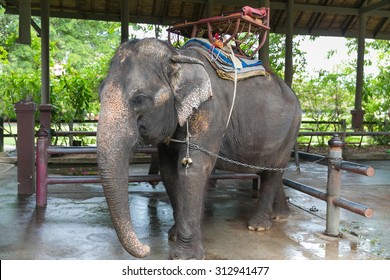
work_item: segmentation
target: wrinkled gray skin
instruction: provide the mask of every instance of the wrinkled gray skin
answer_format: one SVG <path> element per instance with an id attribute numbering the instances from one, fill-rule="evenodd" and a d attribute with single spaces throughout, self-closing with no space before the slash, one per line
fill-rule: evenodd
<path id="1" fill-rule="evenodd" d="M 192 48 L 177 51 L 166 43 L 155 39 L 144 39 L 124 43 L 120 46 L 112 60 L 108 76 L 100 87 L 101 109 L 97 134 L 98 162 L 106 198 L 116 232 L 124 248 L 133 256 L 144 257 L 149 254 L 150 248 L 139 241 L 134 233 L 129 211 L 127 180 L 129 158 L 137 146 L 145 144 L 158 145 L 160 172 L 172 204 L 175 222 L 169 233 L 170 239 L 174 241 L 170 254 L 171 259 L 205 259 L 205 252 L 202 245 L 201 222 L 205 191 L 209 176 L 214 167 L 238 172 L 259 173 L 261 177 L 261 188 L 256 210 L 248 223 L 248 228 L 252 230 L 263 230 L 271 228 L 273 219 L 288 217 L 288 209 L 282 185 L 282 173 L 273 171 L 260 172 L 221 161 L 206 153 L 195 149 L 190 149 L 190 156 L 193 162 L 186 175 L 181 161 L 186 155 L 186 145 L 172 142 L 168 143 L 164 142 L 168 137 L 185 140 L 187 119 L 192 142 L 212 152 L 231 159 L 256 166 L 285 167 L 297 136 L 301 118 L 301 109 L 295 94 L 279 79 L 273 75 L 250 78 L 238 83 L 236 100 L 229 125 L 226 129 L 229 112 L 233 97 L 233 82 L 220 79 L 205 57 Z"/>

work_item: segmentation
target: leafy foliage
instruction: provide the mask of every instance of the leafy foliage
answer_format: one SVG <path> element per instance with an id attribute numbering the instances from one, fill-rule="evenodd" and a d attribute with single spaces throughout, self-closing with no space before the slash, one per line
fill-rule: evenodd
<path id="1" fill-rule="evenodd" d="M 59 66 L 63 68 L 63 73 L 57 76 L 52 70 L 50 77 L 50 101 L 54 108 L 52 117 L 54 122 L 65 121 L 69 122 L 75 119 L 85 119 L 89 113 L 97 114 L 99 109 L 97 91 L 100 83 L 106 73 L 110 58 L 119 44 L 119 23 L 95 22 L 52 18 L 50 32 L 50 67 Z M 17 27 L 18 21 L 16 16 L 8 15 L 0 15 L 0 28 L 2 35 L 0 39 L 2 46 L 0 50 L 0 90 L 2 97 L 0 103 L 0 114 L 7 118 L 15 118 L 15 113 L 13 107 L 16 102 L 31 97 L 35 103 L 40 104 L 41 81 L 40 64 L 40 39 L 32 29 L 32 46 L 17 44 Z M 39 18 L 33 19 L 39 23 Z"/>
<path id="2" fill-rule="evenodd" d="M 311 128 L 317 131 L 339 131 L 343 129 L 340 125 L 333 126 L 322 124 L 322 122 L 340 122 L 345 119 L 347 127 L 351 127 L 351 116 L 350 111 L 354 108 L 357 56 L 357 39 L 348 39 L 347 44 L 349 56 L 348 63 L 340 63 L 337 70 L 333 71 L 320 70 L 310 74 L 306 69 L 305 53 L 299 50 L 299 44 L 302 38 L 296 37 L 293 44 L 294 62 L 294 74 L 292 87 L 299 97 L 304 113 L 304 119 L 317 123 Z M 366 53 L 372 56 L 366 55 L 365 66 L 375 67 L 376 73 L 366 74 L 364 78 L 363 99 L 363 108 L 365 112 L 366 130 L 373 131 L 389 131 L 387 111 L 390 110 L 390 57 L 388 53 L 390 46 L 390 41 L 380 40 L 373 40 L 366 43 Z M 270 34 L 270 58 L 271 66 L 278 75 L 284 77 L 284 35 Z M 374 141 L 379 144 L 389 144 L 390 140 L 388 136 L 374 137 Z M 328 54 L 328 59 L 332 59 L 335 52 L 331 50 Z M 324 143 L 323 136 L 318 143 Z"/>
<path id="3" fill-rule="evenodd" d="M 280 77 L 284 78 L 285 53 L 285 35 L 281 34 L 271 33 L 269 35 L 270 63 L 273 71 Z M 294 73 L 297 74 L 304 73 L 306 69 L 305 69 L 307 65 L 305 57 L 305 53 L 298 48 L 303 38 L 301 37 L 295 37 L 293 41 L 293 51 L 294 55 L 293 60 Z"/>

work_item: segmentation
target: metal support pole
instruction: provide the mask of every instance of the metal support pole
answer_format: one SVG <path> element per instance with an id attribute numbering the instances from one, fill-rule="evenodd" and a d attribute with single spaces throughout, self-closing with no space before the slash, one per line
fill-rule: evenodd
<path id="1" fill-rule="evenodd" d="M 36 134 L 37 138 L 36 169 L 37 167 L 36 182 L 37 187 L 36 196 L 36 205 L 40 207 L 45 207 L 47 204 L 47 195 L 48 163 L 48 155 L 47 151 L 49 144 L 49 137 L 48 139 L 49 134 L 47 130 L 41 125 L 39 130 Z"/>
<path id="2" fill-rule="evenodd" d="M 18 136 L 16 145 L 17 151 L 17 160 L 18 164 L 17 168 L 18 186 L 18 194 L 33 194 L 35 191 L 35 163 L 34 132 L 36 105 L 32 102 L 26 102 L 22 101 L 15 104 L 15 108 L 17 117 L 17 136 Z"/>
<path id="3" fill-rule="evenodd" d="M 326 234 L 330 236 L 339 236 L 340 210 L 340 208 L 334 204 L 333 205 L 333 200 L 339 198 L 341 189 L 341 171 L 335 167 L 336 162 L 342 161 L 342 149 L 343 143 L 337 134 L 335 134 L 332 139 L 328 141 L 329 147 L 328 177 L 327 190 L 327 195 L 326 199 L 327 203 L 326 229 Z"/>

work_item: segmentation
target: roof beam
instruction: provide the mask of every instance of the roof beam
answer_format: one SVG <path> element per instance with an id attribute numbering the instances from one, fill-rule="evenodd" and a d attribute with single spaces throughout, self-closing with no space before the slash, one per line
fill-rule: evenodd
<path id="1" fill-rule="evenodd" d="M 322 36 L 344 37 L 351 38 L 357 38 L 358 34 L 358 30 L 347 30 L 345 33 L 341 30 L 337 29 L 330 29 L 326 30 L 318 28 L 313 28 L 310 32 L 308 28 L 296 27 L 294 27 L 294 35 L 299 35 Z M 367 31 L 366 36 L 366 38 L 380 39 L 385 40 L 390 40 L 390 34 L 389 34 L 385 32 L 377 32 L 375 36 L 373 32 L 372 32 Z M 272 30 L 273 33 L 278 33 L 285 34 L 286 30 L 285 27 L 277 27 Z"/>
<path id="2" fill-rule="evenodd" d="M 361 14 L 372 15 L 371 13 L 372 13 L 380 9 L 384 8 L 388 6 L 390 6 L 390 0 L 383 0 L 379 2 L 368 6 L 364 6 L 359 10 Z"/>
<path id="3" fill-rule="evenodd" d="M 380 9 L 390 5 L 389 0 L 383 0 L 376 4 L 371 5 L 365 8 L 354 8 L 334 7 L 322 5 L 308 4 L 295 4 L 294 9 L 296 12 L 304 11 L 320 13 L 325 13 L 345 15 L 353 15 L 357 16 L 361 13 L 366 13 L 370 16 L 386 17 L 390 17 L 390 11 Z M 243 5 L 242 1 L 238 0 L 214 0 L 214 5 L 228 5 L 241 6 Z M 270 8 L 277 10 L 286 10 L 286 3 L 282 2 L 270 2 Z M 18 7 L 7 6 L 7 13 L 15 14 L 19 13 Z M 85 13 L 76 12 L 78 13 L 71 13 L 74 14 L 73 18 L 78 18 L 83 19 L 87 16 L 83 16 L 75 17 L 81 14 L 87 14 Z M 258 1 L 248 1 L 244 3 L 249 5 L 258 6 Z M 204 4 L 204 0 L 192 0 L 191 2 L 199 3 Z M 52 11 L 57 10 L 53 6 L 51 10 Z M 140 6 L 137 0 L 138 6 L 138 11 Z M 119 22 L 120 15 L 118 15 L 118 20 Z M 70 15 L 65 17 L 71 17 Z M 61 10 L 60 7 L 57 9 Z"/>
<path id="4" fill-rule="evenodd" d="M 379 33 L 381 29 L 389 19 L 387 18 L 382 18 L 379 23 L 378 23 L 376 27 L 373 31 L 373 38 L 376 38 L 378 33 Z"/>
<path id="5" fill-rule="evenodd" d="M 390 17 L 390 11 L 380 9 L 390 5 L 390 0 L 382 0 L 381 2 L 366 7 L 362 10 L 359 8 L 337 7 L 331 6 L 312 4 L 295 4 L 294 7 L 295 11 L 306 11 L 320 13 L 328 13 L 344 15 L 358 15 L 362 12 L 367 13 L 371 16 Z M 223 5 L 243 6 L 242 1 L 238 0 L 214 0 L 216 5 Z M 273 9 L 286 10 L 287 3 L 283 2 L 274 2 L 270 1 L 270 8 Z M 252 6 L 257 7 L 258 5 L 258 1 L 246 1 L 245 3 Z M 202 0 L 199 2 L 203 2 Z"/>

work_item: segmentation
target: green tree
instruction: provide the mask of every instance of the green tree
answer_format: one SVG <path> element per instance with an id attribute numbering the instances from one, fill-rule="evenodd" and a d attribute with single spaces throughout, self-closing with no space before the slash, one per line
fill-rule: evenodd
<path id="1" fill-rule="evenodd" d="M 271 33 L 269 36 L 270 62 L 272 70 L 279 76 L 284 79 L 285 57 L 285 35 L 281 34 Z M 293 51 L 294 55 L 293 60 L 293 65 L 294 79 L 301 76 L 306 70 L 307 63 L 305 57 L 306 53 L 299 49 L 299 47 L 304 37 L 300 36 L 295 36 L 293 42 Z"/>
<path id="2" fill-rule="evenodd" d="M 56 76 L 51 72 L 50 98 L 54 108 L 53 120 L 57 121 L 61 119 L 69 120 L 74 119 L 83 119 L 91 111 L 96 114 L 99 108 L 97 92 L 100 83 L 106 73 L 110 58 L 119 44 L 120 37 L 119 33 L 120 23 L 98 22 L 51 18 L 50 23 L 50 66 L 61 65 L 64 69 L 63 75 Z M 40 104 L 40 39 L 35 32 L 32 32 L 32 46 L 17 44 L 17 34 L 18 16 L 3 14 L 0 17 L 1 46 L 0 51 L 0 92 L 2 97 L 0 103 L 0 114 L 13 119 L 15 115 L 13 108 L 13 104 L 29 96 L 32 96 L 34 102 Z M 40 18 L 33 18 L 39 25 Z"/>

